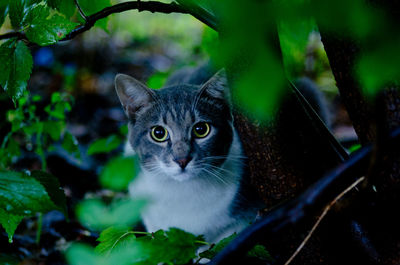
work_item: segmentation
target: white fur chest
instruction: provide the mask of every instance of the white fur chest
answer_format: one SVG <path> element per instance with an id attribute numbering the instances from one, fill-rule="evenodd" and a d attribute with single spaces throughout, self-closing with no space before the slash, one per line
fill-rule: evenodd
<path id="1" fill-rule="evenodd" d="M 193 178 L 187 181 L 177 181 L 172 179 L 142 171 L 137 178 L 130 186 L 130 193 L 132 197 L 144 197 L 149 199 L 148 207 L 142 212 L 142 218 L 147 230 L 152 232 L 161 229 L 167 229 L 171 227 L 176 227 L 197 235 L 204 235 L 207 241 L 215 242 L 226 236 L 241 230 L 247 225 L 245 221 L 231 216 L 230 209 L 238 191 L 240 178 L 242 173 L 242 164 L 236 159 L 229 159 L 229 154 L 227 159 L 223 165 L 223 172 L 230 172 L 226 177 L 228 181 L 224 182 L 212 181 L 208 178 Z M 238 146 L 231 148 L 230 155 L 234 157 L 234 153 L 240 152 L 240 142 Z"/>

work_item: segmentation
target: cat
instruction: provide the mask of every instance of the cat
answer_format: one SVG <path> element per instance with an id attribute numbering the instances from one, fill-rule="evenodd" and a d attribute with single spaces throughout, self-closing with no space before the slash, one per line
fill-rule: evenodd
<path id="1" fill-rule="evenodd" d="M 221 70 L 201 85 L 185 83 L 183 78 L 178 77 L 183 74 L 175 75 L 169 85 L 159 90 L 152 90 L 134 78 L 123 74 L 118 74 L 115 79 L 115 86 L 118 97 L 128 118 L 128 146 L 139 158 L 141 169 L 139 174 L 129 187 L 129 191 L 132 197 L 146 197 L 150 199 L 149 206 L 142 212 L 142 220 L 147 231 L 151 232 L 172 227 L 176 227 L 196 235 L 203 235 L 208 242 L 214 243 L 234 233 L 239 233 L 254 220 L 262 204 L 250 187 L 246 172 L 246 162 L 239 137 L 234 127 L 231 106 L 225 73 Z"/>

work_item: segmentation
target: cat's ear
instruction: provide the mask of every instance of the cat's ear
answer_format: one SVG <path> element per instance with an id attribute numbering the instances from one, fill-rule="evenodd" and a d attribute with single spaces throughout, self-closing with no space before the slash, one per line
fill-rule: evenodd
<path id="1" fill-rule="evenodd" d="M 115 88 L 119 99 L 126 114 L 130 119 L 134 119 L 136 113 L 150 105 L 153 100 L 154 96 L 154 92 L 149 88 L 148 88 L 142 83 L 134 78 L 124 74 L 117 74 L 115 78 Z"/>
<path id="2" fill-rule="evenodd" d="M 202 86 L 201 91 L 200 90 L 201 95 L 207 95 L 213 98 L 222 99 L 229 101 L 230 101 L 230 95 L 225 70 L 221 69 L 213 76 Z"/>

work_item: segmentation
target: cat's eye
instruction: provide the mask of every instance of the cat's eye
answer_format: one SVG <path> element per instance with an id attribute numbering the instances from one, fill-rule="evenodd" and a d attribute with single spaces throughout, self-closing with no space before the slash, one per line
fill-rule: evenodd
<path id="1" fill-rule="evenodd" d="M 195 137 L 199 138 L 203 138 L 207 136 L 209 134 L 210 130 L 210 125 L 206 122 L 199 122 L 193 126 L 193 132 L 195 136 Z"/>
<path id="2" fill-rule="evenodd" d="M 163 142 L 167 140 L 168 138 L 168 133 L 167 129 L 161 126 L 154 126 L 151 130 L 150 134 L 152 138 L 152 139 L 158 142 Z"/>

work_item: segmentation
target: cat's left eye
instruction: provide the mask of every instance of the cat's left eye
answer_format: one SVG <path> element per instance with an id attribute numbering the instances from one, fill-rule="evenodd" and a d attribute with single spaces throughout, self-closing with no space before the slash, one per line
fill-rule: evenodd
<path id="1" fill-rule="evenodd" d="M 210 125 L 206 122 L 199 122 L 193 126 L 193 131 L 194 135 L 198 138 L 203 138 L 207 136 L 210 132 Z"/>

